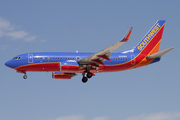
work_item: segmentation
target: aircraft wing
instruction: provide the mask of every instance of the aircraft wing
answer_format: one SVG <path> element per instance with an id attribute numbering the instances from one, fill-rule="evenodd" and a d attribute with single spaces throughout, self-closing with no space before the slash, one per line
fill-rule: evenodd
<path id="1" fill-rule="evenodd" d="M 126 42 L 127 42 L 130 36 L 132 29 L 132 27 L 131 27 L 124 37 L 123 38 L 123 39 L 112 45 L 96 53 L 84 58 L 77 62 L 81 65 L 89 65 L 97 67 L 100 65 L 98 64 L 104 64 L 102 63 L 106 60 L 112 61 L 108 58 L 112 55 L 110 53 L 122 45 Z"/>

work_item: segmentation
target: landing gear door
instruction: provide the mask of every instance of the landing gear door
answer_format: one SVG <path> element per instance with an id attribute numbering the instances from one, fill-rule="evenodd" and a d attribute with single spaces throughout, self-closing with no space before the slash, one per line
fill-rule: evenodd
<path id="1" fill-rule="evenodd" d="M 28 54 L 28 63 L 33 63 L 33 54 Z"/>

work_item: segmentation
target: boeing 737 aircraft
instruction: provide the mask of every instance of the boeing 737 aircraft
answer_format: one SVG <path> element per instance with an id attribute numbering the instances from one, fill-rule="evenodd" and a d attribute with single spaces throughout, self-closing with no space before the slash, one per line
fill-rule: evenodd
<path id="1" fill-rule="evenodd" d="M 132 29 L 132 27 L 123 38 L 123 39 L 112 45 L 98 52 L 94 53 L 84 53 L 76 52 L 72 53 L 66 52 L 46 52 L 28 53 L 19 55 L 10 60 L 5 63 L 5 65 L 15 70 L 20 73 L 24 73 L 23 79 L 27 78 L 26 72 L 52 72 L 52 77 L 56 79 L 70 79 L 78 74 L 75 73 L 82 73 L 83 79 L 82 77 L 82 82 L 85 83 L 89 80 L 87 79 L 96 75 L 93 73 L 109 72 L 113 72 L 127 70 L 140 67 L 154 63 L 159 61 L 162 55 L 173 49 L 174 47 L 169 48 L 159 52 L 159 48 L 165 24 L 165 20 L 158 20 L 143 38 L 138 45 L 131 49 L 116 53 L 111 53 L 116 49 L 126 42 L 127 42 L 130 36 Z"/>

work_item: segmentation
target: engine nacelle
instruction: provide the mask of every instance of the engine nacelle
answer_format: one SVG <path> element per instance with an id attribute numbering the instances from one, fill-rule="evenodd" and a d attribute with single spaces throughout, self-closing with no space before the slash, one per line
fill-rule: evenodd
<path id="1" fill-rule="evenodd" d="M 56 72 L 52 72 L 52 78 L 57 79 L 71 79 L 71 77 L 73 77 L 77 74 L 73 73 L 68 73 Z"/>

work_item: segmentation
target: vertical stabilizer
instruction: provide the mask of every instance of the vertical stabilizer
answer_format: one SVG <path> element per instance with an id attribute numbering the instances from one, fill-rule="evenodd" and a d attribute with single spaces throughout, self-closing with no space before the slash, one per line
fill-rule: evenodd
<path id="1" fill-rule="evenodd" d="M 155 53 L 159 51 L 159 48 L 163 32 L 165 23 L 165 20 L 158 20 L 148 32 L 143 38 L 139 44 L 134 48 L 134 52 L 143 54 L 150 55 Z"/>

